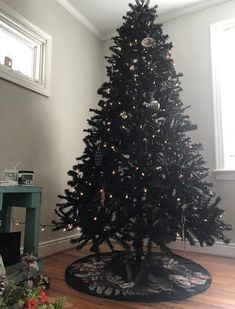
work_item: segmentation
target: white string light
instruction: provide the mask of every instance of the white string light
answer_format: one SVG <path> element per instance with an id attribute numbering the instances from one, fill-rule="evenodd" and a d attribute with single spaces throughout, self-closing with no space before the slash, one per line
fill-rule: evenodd
<path id="1" fill-rule="evenodd" d="M 18 226 L 18 227 L 21 226 L 25 225 L 25 223 L 26 222 L 22 221 L 15 220 L 13 217 L 12 220 L 13 225 Z M 46 231 L 46 228 L 49 227 L 54 227 L 54 225 L 52 224 L 40 224 L 40 227 L 42 232 Z M 67 228 L 64 228 L 63 231 L 67 231 L 72 229 L 74 227 L 70 224 L 68 224 Z M 77 230 L 80 231 L 80 229 L 78 226 Z"/>

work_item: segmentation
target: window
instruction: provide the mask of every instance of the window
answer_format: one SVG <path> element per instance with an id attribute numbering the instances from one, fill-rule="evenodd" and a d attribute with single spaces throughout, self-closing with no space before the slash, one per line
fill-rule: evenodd
<path id="1" fill-rule="evenodd" d="M 1 1 L 0 2 L 0 77 L 7 80 L 29 89 L 42 94 L 46 96 L 50 96 L 50 71 L 51 49 L 51 44 L 52 38 L 46 33 L 29 22 L 24 18 Z"/>
<path id="2" fill-rule="evenodd" d="M 235 171 L 235 90 L 235 74 L 234 76 L 235 68 L 235 19 L 233 19 L 211 25 L 211 46 L 212 56 L 213 90 L 214 103 L 215 125 L 216 158 L 216 169 L 218 170 Z"/>

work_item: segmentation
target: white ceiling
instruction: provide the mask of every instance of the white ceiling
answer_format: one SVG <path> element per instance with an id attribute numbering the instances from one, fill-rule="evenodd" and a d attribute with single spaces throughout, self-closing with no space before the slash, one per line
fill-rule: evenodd
<path id="1" fill-rule="evenodd" d="M 130 2 L 135 3 L 135 0 L 57 0 L 76 17 L 101 38 L 106 39 L 123 23 L 122 18 L 129 9 L 128 4 Z M 220 4 L 232 0 L 150 0 L 150 5 L 152 6 L 158 4 L 158 9 L 159 21 L 164 21 L 202 9 Z"/>

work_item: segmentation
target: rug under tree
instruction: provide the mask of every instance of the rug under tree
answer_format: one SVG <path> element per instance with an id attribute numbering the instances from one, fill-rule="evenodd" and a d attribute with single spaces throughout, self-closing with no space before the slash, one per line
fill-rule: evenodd
<path id="1" fill-rule="evenodd" d="M 159 253 L 153 253 L 150 262 L 135 263 L 132 257 L 132 254 L 121 251 L 116 251 L 112 253 L 102 253 L 98 261 L 94 254 L 79 259 L 66 268 L 65 275 L 65 280 L 71 287 L 79 291 L 95 296 L 119 300 L 149 302 L 181 300 L 202 292 L 206 290 L 210 287 L 212 279 L 208 271 L 198 264 L 189 259 L 174 254 L 166 255 Z"/>

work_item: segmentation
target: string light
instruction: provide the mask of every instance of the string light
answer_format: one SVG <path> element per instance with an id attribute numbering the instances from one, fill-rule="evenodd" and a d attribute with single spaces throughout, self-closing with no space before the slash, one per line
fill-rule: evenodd
<path id="1" fill-rule="evenodd" d="M 14 218 L 12 218 L 12 221 L 14 225 L 19 227 L 20 226 L 25 225 L 25 222 L 23 221 L 14 220 Z M 54 225 L 52 224 L 40 224 L 41 231 L 43 232 L 45 231 L 47 227 L 54 227 Z M 69 229 L 72 229 L 72 225 L 70 223 L 68 226 Z M 66 231 L 66 228 L 65 228 L 62 230 Z"/>

